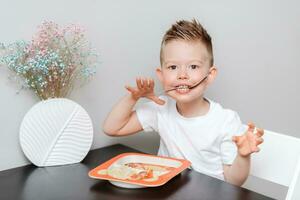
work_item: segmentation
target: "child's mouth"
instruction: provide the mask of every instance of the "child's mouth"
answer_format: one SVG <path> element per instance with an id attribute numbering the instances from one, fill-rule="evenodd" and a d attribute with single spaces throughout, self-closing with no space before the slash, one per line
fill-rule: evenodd
<path id="1" fill-rule="evenodd" d="M 209 74 L 208 74 L 197 83 L 193 85 L 184 84 L 178 85 L 174 87 L 171 89 L 165 90 L 165 93 L 167 93 L 171 91 L 175 91 L 174 90 L 179 93 L 181 94 L 185 94 L 189 92 L 193 89 L 197 87 L 204 81 L 207 79 Z"/>
<path id="2" fill-rule="evenodd" d="M 186 85 L 179 85 L 177 86 L 176 87 L 176 92 L 181 93 L 179 94 L 184 94 L 188 93 L 191 89 L 190 90 L 190 86 Z"/>

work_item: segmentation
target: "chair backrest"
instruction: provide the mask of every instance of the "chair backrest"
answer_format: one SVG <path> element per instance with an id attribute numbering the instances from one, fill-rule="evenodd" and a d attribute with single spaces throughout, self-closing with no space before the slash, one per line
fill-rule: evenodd
<path id="1" fill-rule="evenodd" d="M 269 181 L 289 187 L 295 172 L 300 154 L 300 139 L 295 137 L 290 136 L 265 130 L 264 139 L 264 143 L 260 145 L 261 151 L 256 154 L 252 154 L 250 175 L 258 177 Z"/>
<path id="2" fill-rule="evenodd" d="M 252 154 L 251 159 L 251 164 L 250 175 L 262 179 L 278 184 L 285 186 L 290 188 L 292 182 L 298 182 L 295 180 L 295 176 L 298 177 L 300 170 L 297 170 L 300 159 L 300 139 L 295 137 L 290 136 L 265 130 L 264 139 L 264 143 L 260 145 L 260 152 L 256 154 Z M 292 191 L 288 191 L 289 195 L 291 195 Z"/>
<path id="3" fill-rule="evenodd" d="M 286 200 L 299 200 L 300 198 L 300 157 L 299 155 L 299 159 L 297 167 L 295 171 L 294 176 L 289 187 L 288 192 L 286 198 Z"/>

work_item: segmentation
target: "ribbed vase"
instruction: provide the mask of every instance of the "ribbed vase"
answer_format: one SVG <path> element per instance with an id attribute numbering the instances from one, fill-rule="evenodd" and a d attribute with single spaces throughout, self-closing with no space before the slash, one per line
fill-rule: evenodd
<path id="1" fill-rule="evenodd" d="M 92 122 L 87 112 L 78 104 L 68 99 L 62 98 L 54 98 L 37 103 L 28 111 L 23 119 L 20 129 L 20 142 L 22 150 L 28 159 L 36 166 L 50 166 L 70 164 L 77 163 L 83 160 L 90 149 L 93 138 L 93 127 Z"/>

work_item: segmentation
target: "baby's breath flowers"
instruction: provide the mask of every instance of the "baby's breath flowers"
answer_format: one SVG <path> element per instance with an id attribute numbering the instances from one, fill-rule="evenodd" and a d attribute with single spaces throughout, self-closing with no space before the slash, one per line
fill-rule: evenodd
<path id="1" fill-rule="evenodd" d="M 91 48 L 84 35 L 84 30 L 76 25 L 72 25 L 61 28 L 55 22 L 45 22 L 40 25 L 36 34 L 30 42 L 22 41 L 18 41 L 8 45 L 0 44 L 0 64 L 5 65 L 14 72 L 12 77 L 16 80 L 21 80 L 21 89 L 31 88 L 40 99 L 44 99 L 63 97 L 67 97 L 72 90 L 77 85 L 82 85 L 92 77 L 96 71 L 96 66 L 98 63 L 98 57 L 94 50 Z"/>

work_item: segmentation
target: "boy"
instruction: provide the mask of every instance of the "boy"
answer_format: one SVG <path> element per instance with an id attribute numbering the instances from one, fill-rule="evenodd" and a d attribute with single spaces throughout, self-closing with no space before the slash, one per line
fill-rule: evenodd
<path id="1" fill-rule="evenodd" d="M 147 78 L 136 78 L 137 88 L 125 86 L 129 92 L 112 110 L 105 121 L 103 129 L 106 134 L 113 136 L 123 136 L 132 134 L 142 131 L 157 131 L 161 137 L 158 155 L 182 158 L 192 161 L 192 169 L 226 181 L 235 185 L 242 185 L 248 176 L 250 167 L 250 154 L 259 151 L 258 145 L 262 143 L 263 130 L 258 128 L 254 134 L 255 125 L 249 122 L 247 131 L 243 126 L 236 112 L 224 108 L 219 104 L 204 97 L 204 91 L 215 79 L 218 70 L 213 63 L 213 54 L 211 38 L 204 28 L 196 20 L 188 21 L 183 20 L 176 23 L 165 33 L 161 45 L 160 61 L 161 65 L 156 71 L 158 77 L 163 86 L 166 96 L 157 97 L 154 93 L 154 80 Z M 134 110 L 135 103 L 142 97 L 152 100 L 143 104 Z"/>

